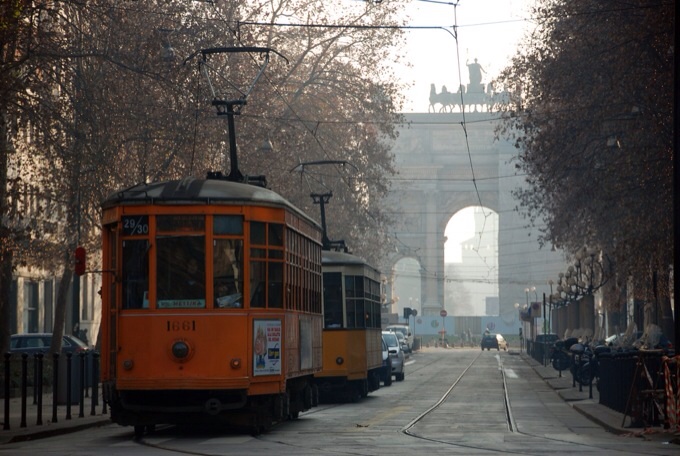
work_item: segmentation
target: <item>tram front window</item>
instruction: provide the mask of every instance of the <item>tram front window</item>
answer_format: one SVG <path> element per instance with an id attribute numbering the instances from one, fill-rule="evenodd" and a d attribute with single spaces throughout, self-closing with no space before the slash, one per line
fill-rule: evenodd
<path id="1" fill-rule="evenodd" d="M 149 307 L 148 296 L 148 260 L 149 242 L 146 240 L 125 240 L 123 243 L 123 309 L 140 309 Z"/>
<path id="2" fill-rule="evenodd" d="M 206 299 L 205 282 L 205 236 L 159 236 L 156 243 L 157 247 L 157 308 L 204 308 Z"/>
<path id="3" fill-rule="evenodd" d="M 334 329 L 343 327 L 343 312 L 342 289 L 342 277 L 340 273 L 323 273 L 324 299 L 324 329 Z"/>
<path id="4" fill-rule="evenodd" d="M 218 239 L 213 241 L 214 247 L 213 269 L 214 273 L 215 306 L 219 308 L 238 308 L 243 307 L 243 260 L 242 256 L 243 252 L 243 240 Z"/>

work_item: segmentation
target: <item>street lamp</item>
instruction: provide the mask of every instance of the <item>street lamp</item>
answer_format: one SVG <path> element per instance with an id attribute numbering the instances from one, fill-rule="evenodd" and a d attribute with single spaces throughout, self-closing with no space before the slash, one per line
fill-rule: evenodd
<path id="1" fill-rule="evenodd" d="M 593 297 L 595 292 L 607 282 L 608 278 L 605 270 L 604 263 L 605 257 L 600 259 L 597 250 L 584 246 L 574 254 L 575 261 L 573 265 L 569 265 L 565 273 L 560 273 L 557 282 L 556 293 L 551 296 L 552 300 L 556 306 L 562 306 L 582 299 L 586 297 Z M 594 313 L 596 309 L 592 308 L 590 312 Z M 586 301 L 582 301 L 583 305 L 587 305 Z M 586 321 L 585 324 L 588 325 L 591 323 Z"/>
<path id="2" fill-rule="evenodd" d="M 526 305 L 528 308 L 529 304 L 529 288 L 525 288 L 526 301 Z"/>
<path id="3" fill-rule="evenodd" d="M 550 293 L 548 301 L 548 317 L 546 329 L 545 333 L 552 333 L 551 316 L 552 318 L 553 294 L 553 287 L 554 283 L 552 279 L 548 279 L 548 283 L 550 287 Z"/>
<path id="4" fill-rule="evenodd" d="M 518 313 L 519 323 L 520 321 L 519 335 L 519 339 L 520 353 L 522 352 L 523 348 L 523 331 L 522 329 L 524 325 L 524 321 L 522 318 L 522 314 L 520 308 L 520 304 L 516 302 L 514 306 Z"/>

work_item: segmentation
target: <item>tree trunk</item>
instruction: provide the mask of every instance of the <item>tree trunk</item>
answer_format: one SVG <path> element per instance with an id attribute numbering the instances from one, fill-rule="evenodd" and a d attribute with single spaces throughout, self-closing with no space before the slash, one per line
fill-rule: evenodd
<path id="1" fill-rule="evenodd" d="M 65 265 L 63 274 L 59 282 L 55 307 L 54 318 L 53 336 L 50 351 L 51 354 L 60 353 L 65 326 L 67 303 L 68 294 L 73 276 L 73 269 L 70 264 L 71 260 L 70 256 L 67 251 L 65 261 Z"/>
<path id="2" fill-rule="evenodd" d="M 9 349 L 10 334 L 11 330 L 10 313 L 10 292 L 12 280 L 13 262 L 13 254 L 11 246 L 10 231 L 6 225 L 2 218 L 0 218 L 0 335 L 0 353 L 6 353 Z M 8 139 L 6 117 L 4 113 L 0 113 L 0 214 L 4 215 L 8 213 L 7 208 L 8 199 L 7 192 L 7 177 L 9 160 L 10 144 Z"/>
<path id="3" fill-rule="evenodd" d="M 0 354 L 8 352 L 10 347 L 11 323 L 10 319 L 11 315 L 10 308 L 10 294 L 12 279 L 12 261 L 13 255 L 11 250 L 5 250 L 0 247 L 0 323 Z M 0 245 L 6 245 L 5 241 L 6 237 L 4 227 L 0 227 Z"/>

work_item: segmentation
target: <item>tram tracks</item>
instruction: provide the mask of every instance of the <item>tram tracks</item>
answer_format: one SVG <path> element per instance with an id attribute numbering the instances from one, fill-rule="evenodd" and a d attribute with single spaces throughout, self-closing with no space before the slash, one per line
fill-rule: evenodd
<path id="1" fill-rule="evenodd" d="M 542 454 L 548 444 L 555 452 L 591 451 L 609 453 L 622 444 L 600 438 L 592 439 L 569 427 L 563 428 L 535 425 L 535 414 L 527 422 L 526 395 L 519 391 L 517 377 L 521 378 L 523 387 L 531 385 L 540 392 L 541 388 L 522 373 L 523 366 L 501 354 L 469 350 L 467 354 L 451 362 L 447 361 L 448 356 L 423 356 L 408 370 L 407 381 L 409 385 L 427 384 L 448 375 L 450 381 L 439 384 L 437 397 L 429 396 L 432 405 L 419 403 L 428 409 L 413 410 L 414 402 L 401 402 L 389 388 L 384 388 L 388 394 L 379 400 L 392 403 L 387 407 L 366 415 L 363 420 L 343 419 L 348 416 L 345 404 L 331 404 L 313 409 L 303 415 L 312 418 L 301 428 L 290 425 L 291 437 L 286 429 L 275 435 L 252 436 L 250 442 L 241 443 L 251 448 L 272 445 L 280 446 L 280 455 L 291 454 L 297 448 L 329 455 L 353 454 L 352 445 L 344 446 L 347 439 L 362 439 L 373 444 L 387 438 L 392 445 L 396 442 L 387 436 L 392 430 L 402 434 L 400 441 L 407 448 L 417 448 L 420 444 L 430 445 L 435 444 L 437 449 L 429 448 L 430 454 L 465 454 L 482 451 L 489 454 L 510 454 L 533 455 Z M 333 444 L 315 442 L 316 436 L 330 425 L 309 427 L 310 422 L 329 423 L 329 413 L 338 413 L 337 427 L 333 434 Z M 197 447 L 189 449 L 180 442 L 177 446 L 172 442 L 160 442 L 152 447 L 179 453 L 200 455 L 205 454 Z M 493 400 L 474 408 L 469 404 L 475 404 L 482 395 L 489 400 L 489 391 L 494 391 Z M 409 413 L 409 423 L 392 427 L 395 418 Z M 443 362 L 447 365 L 433 376 L 428 367 Z M 417 401 L 415 389 L 398 392 L 401 398 L 410 395 Z M 483 423 L 479 429 L 475 428 L 475 421 Z M 552 399 L 543 395 L 549 404 Z M 548 421 L 553 417 L 546 413 Z M 357 410 L 356 417 L 363 412 Z M 493 417 L 493 422 L 485 420 Z M 656 454 L 641 452 L 637 454 Z"/>

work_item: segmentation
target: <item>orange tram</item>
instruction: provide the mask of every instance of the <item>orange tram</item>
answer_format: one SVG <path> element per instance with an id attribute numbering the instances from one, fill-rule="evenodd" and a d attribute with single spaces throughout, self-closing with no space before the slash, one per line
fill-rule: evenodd
<path id="1" fill-rule="evenodd" d="M 376 390 L 380 387 L 382 363 L 381 304 L 380 273 L 361 258 L 345 252 L 328 250 L 324 250 L 322 255 L 324 296 L 323 369 L 314 375 L 322 401 L 350 400 L 354 401 L 367 396 L 369 392 Z"/>
<path id="2" fill-rule="evenodd" d="M 279 195 L 265 188 L 216 178 L 190 179 L 138 185 L 112 194 L 103 203 L 102 364 L 103 392 L 114 422 L 133 426 L 138 437 L 157 424 L 223 424 L 263 431 L 274 422 L 292 418 L 318 404 L 319 392 L 314 376 L 322 371 L 322 231 L 319 225 Z M 371 325 L 379 326 L 379 310 L 371 305 Z M 341 336 L 349 350 L 350 333 Z M 354 353 L 343 352 L 344 359 L 351 360 Z M 345 319 L 344 326 L 350 332 L 352 323 Z M 344 311 L 344 319 L 356 314 Z"/>

